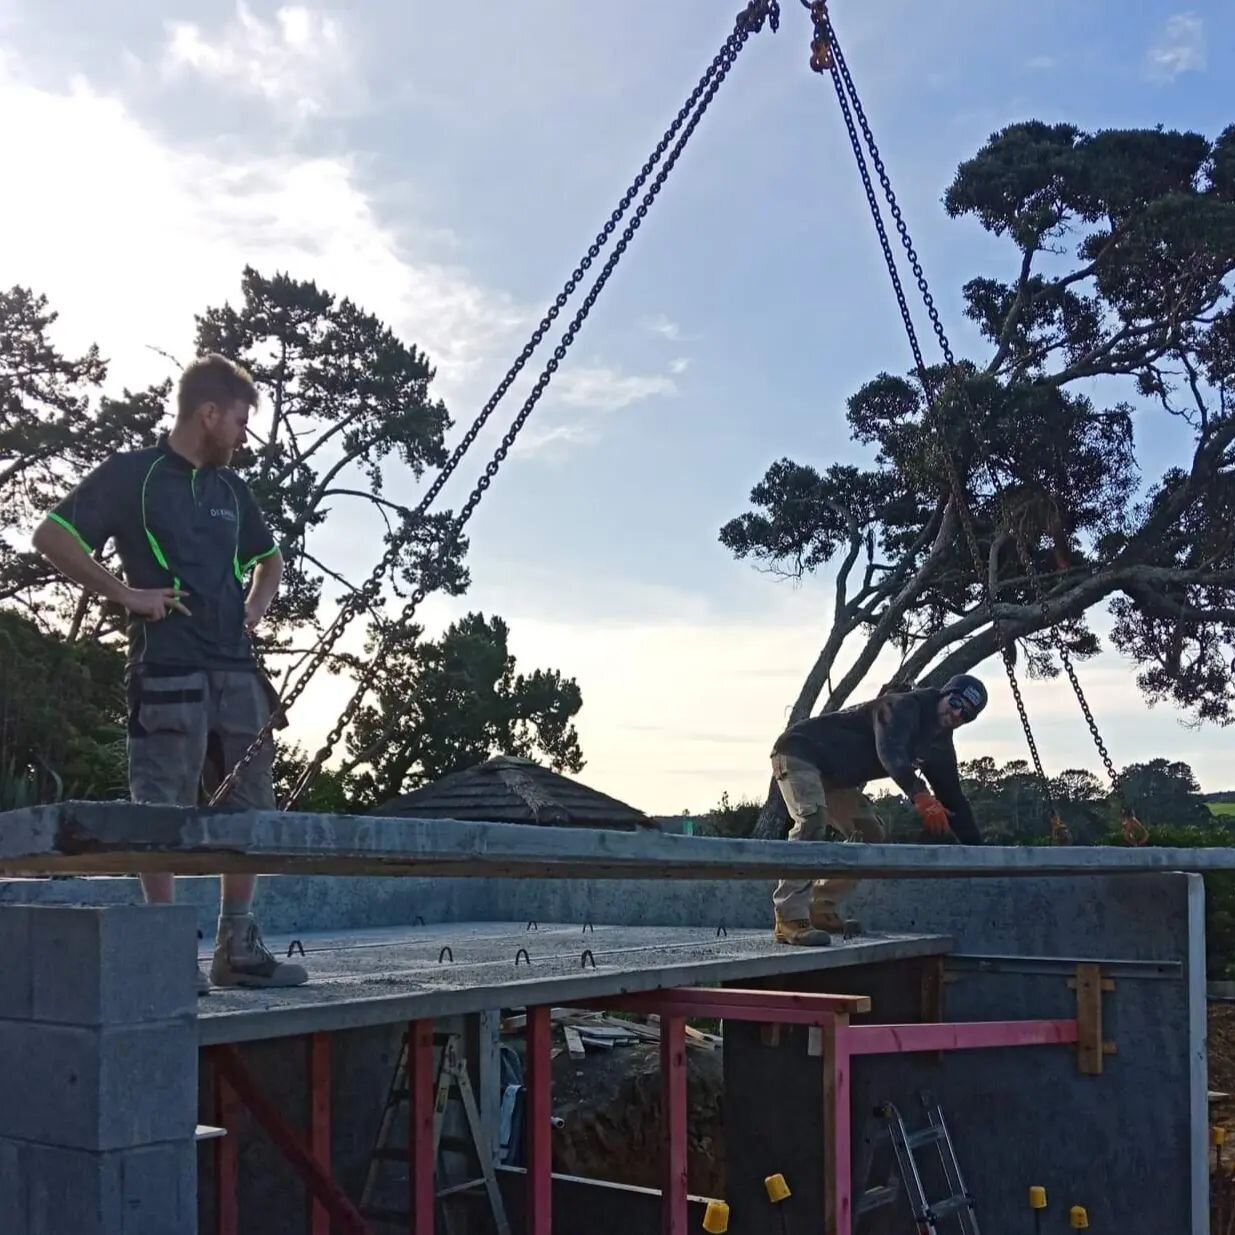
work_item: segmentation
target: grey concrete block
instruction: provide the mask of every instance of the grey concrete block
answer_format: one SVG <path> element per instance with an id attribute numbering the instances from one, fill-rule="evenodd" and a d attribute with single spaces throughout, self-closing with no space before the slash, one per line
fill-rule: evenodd
<path id="1" fill-rule="evenodd" d="M 24 1019 L 30 1015 L 32 998 L 32 974 L 30 940 L 30 921 L 32 910 L 24 907 L 0 906 L 0 1018 Z"/>
<path id="2" fill-rule="evenodd" d="M 27 1211 L 26 1164 L 24 1158 L 25 1146 L 19 1142 L 0 1139 L 0 1228 L 8 1235 L 28 1235 Z"/>
<path id="3" fill-rule="evenodd" d="M 36 1021 L 83 1025 L 132 1024 L 195 1014 L 197 997 L 195 988 L 196 922 L 193 909 L 178 906 L 38 907 L 30 909 L 29 931 L 32 978 L 31 1016 Z"/>
<path id="4" fill-rule="evenodd" d="M 121 1175 L 121 1192 L 123 1211 L 122 1235 L 193 1235 L 196 1229 L 197 1205 L 196 1185 L 197 1169 L 197 1153 L 195 1143 L 189 1141 L 159 1145 L 116 1155 Z"/>
<path id="5" fill-rule="evenodd" d="M 192 1141 L 121 1152 L 99 1153 L 37 1145 L 24 1146 L 21 1151 L 27 1189 L 24 1235 L 196 1235 L 195 1148 Z"/>
<path id="6" fill-rule="evenodd" d="M 0 1020 L 0 1134 L 54 1146 L 104 1151 L 192 1137 L 196 1121 L 197 1037 L 194 1023 L 186 1019 L 133 1027 L 97 1029 Z"/>

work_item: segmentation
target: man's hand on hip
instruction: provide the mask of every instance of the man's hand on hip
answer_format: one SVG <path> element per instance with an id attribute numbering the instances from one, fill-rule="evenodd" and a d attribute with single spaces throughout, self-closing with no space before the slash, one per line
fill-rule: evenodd
<path id="1" fill-rule="evenodd" d="M 250 599 L 245 605 L 244 622 L 246 632 L 252 634 L 265 617 L 268 606 Z"/>

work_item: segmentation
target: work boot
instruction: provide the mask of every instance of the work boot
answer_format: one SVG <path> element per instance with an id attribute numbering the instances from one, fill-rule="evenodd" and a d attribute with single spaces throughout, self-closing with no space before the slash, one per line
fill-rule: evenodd
<path id="1" fill-rule="evenodd" d="M 815 928 L 839 936 L 846 941 L 862 934 L 861 924 L 857 919 L 845 916 L 833 906 L 824 906 L 816 907 L 812 905 L 810 911 L 810 925 Z"/>
<path id="2" fill-rule="evenodd" d="M 264 945 L 259 928 L 252 915 L 220 916 L 217 942 L 210 973 L 212 984 L 221 987 L 278 988 L 297 986 L 307 981 L 307 971 L 300 965 L 277 960 Z"/>
<path id="3" fill-rule="evenodd" d="M 814 927 L 809 920 L 784 920 L 777 918 L 775 925 L 774 935 L 777 942 L 799 946 L 816 947 L 826 947 L 831 945 L 832 939 L 828 933 Z"/>

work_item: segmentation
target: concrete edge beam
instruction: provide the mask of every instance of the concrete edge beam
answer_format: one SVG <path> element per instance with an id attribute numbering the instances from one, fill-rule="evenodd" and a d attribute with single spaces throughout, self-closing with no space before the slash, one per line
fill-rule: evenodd
<path id="1" fill-rule="evenodd" d="M 1035 848 L 949 845 L 879 845 L 741 840 L 455 821 L 271 812 L 221 812 L 163 806 L 72 802 L 0 813 L 0 875 L 75 873 L 101 874 L 159 870 L 182 874 L 223 872 L 605 879 L 655 878 L 736 880 L 851 875 L 866 878 L 1144 874 L 1165 871 L 1200 872 L 1235 869 L 1235 848 L 1200 849 L 1075 847 Z"/>

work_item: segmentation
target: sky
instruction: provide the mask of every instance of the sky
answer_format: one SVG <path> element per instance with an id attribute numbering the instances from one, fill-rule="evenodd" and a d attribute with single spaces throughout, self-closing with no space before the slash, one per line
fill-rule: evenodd
<path id="1" fill-rule="evenodd" d="M 0 285 L 26 284 L 50 297 L 64 347 L 99 342 L 115 389 L 161 380 L 190 352 L 194 313 L 237 296 L 243 265 L 292 274 L 354 299 L 428 353 L 459 434 L 485 400 L 726 36 L 738 2 L 630 0 L 617 10 L 575 0 L 524 0 L 518 5 L 372 0 L 362 6 L 145 0 L 0 0 Z M 863 462 L 843 422 L 844 399 L 878 370 L 904 371 L 911 362 L 829 82 L 808 71 L 809 18 L 794 0 L 782 0 L 782 29 L 752 38 L 470 525 L 472 589 L 460 600 L 431 599 L 422 611 L 431 632 L 471 609 L 504 616 L 520 668 L 555 667 L 581 684 L 584 781 L 652 813 L 697 812 L 766 787 L 769 749 L 830 622 L 830 579 L 784 582 L 731 558 L 716 536 L 773 460 Z M 1015 253 L 970 220 L 948 221 L 939 201 L 958 165 L 1004 124 L 1034 118 L 1091 128 L 1163 125 L 1215 135 L 1235 118 L 1222 66 L 1235 61 L 1235 8 L 1228 4 L 959 0 L 836 3 L 834 20 L 957 351 L 980 357 L 983 347 L 960 313 L 959 286 L 979 272 L 1008 277 Z M 1171 708 L 1145 706 L 1128 663 L 1109 653 L 1083 666 L 1083 680 L 1118 765 L 1162 755 L 1190 761 L 1207 790 L 1235 787 L 1227 732 L 1186 728 Z M 1025 693 L 1048 770 L 1099 765 L 1066 682 L 1029 683 Z M 986 666 L 993 706 L 958 743 L 962 757 L 1022 758 L 1026 750 L 999 665 Z M 307 692 L 290 732 L 305 743 L 321 737 L 348 690 L 326 677 Z M 324 530 L 318 555 L 354 565 L 369 528 L 360 512 L 341 507 Z M 1154 461 L 1173 459 L 1186 443 L 1148 410 L 1136 430 Z M 486 433 L 443 498 L 457 506 L 496 442 Z M 392 472 L 392 491 L 414 502 L 416 482 Z"/>

